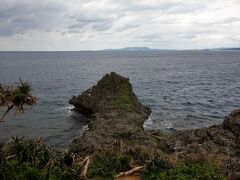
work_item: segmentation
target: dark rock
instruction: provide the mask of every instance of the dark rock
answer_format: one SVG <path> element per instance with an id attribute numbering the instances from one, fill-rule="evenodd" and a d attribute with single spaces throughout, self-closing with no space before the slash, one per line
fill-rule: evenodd
<path id="1" fill-rule="evenodd" d="M 240 131 L 239 127 L 240 119 L 240 110 L 235 110 L 227 117 L 226 117 L 223 123 L 219 125 L 215 125 L 207 128 L 180 131 L 170 135 L 166 138 L 164 142 L 168 148 L 168 152 L 180 161 L 203 161 L 217 164 L 221 167 L 223 171 L 226 176 L 230 175 L 232 177 L 239 177 L 235 175 L 240 171 L 240 136 L 239 138 Z"/>
<path id="2" fill-rule="evenodd" d="M 128 111 L 132 112 L 134 111 L 141 114 L 145 115 L 146 117 L 151 113 L 150 108 L 146 107 L 141 104 L 132 90 L 132 87 L 130 83 L 128 78 L 123 77 L 114 72 L 109 73 L 111 74 L 106 74 L 101 80 L 96 83 L 98 84 L 94 86 L 85 91 L 80 95 L 78 97 L 74 96 L 68 103 L 75 105 L 75 110 L 87 116 L 90 116 L 95 113 L 100 113 L 105 114 L 116 110 L 120 111 L 121 110 L 124 112 Z"/>
<path id="3" fill-rule="evenodd" d="M 151 109 L 141 104 L 132 90 L 133 89 L 128 79 L 113 72 L 106 75 L 93 87 L 85 91 L 77 97 L 74 96 L 69 102 L 75 106 L 75 110 L 89 117 L 90 115 L 89 130 L 84 133 L 81 138 L 75 140 L 72 145 L 71 150 L 82 154 L 86 155 L 105 148 L 111 148 L 113 143 L 116 141 L 123 141 L 126 146 L 127 143 L 129 147 L 133 148 L 140 146 L 151 154 L 159 149 L 154 141 L 152 144 L 149 140 L 153 137 L 143 130 L 143 124 L 150 114 Z"/>
<path id="4" fill-rule="evenodd" d="M 80 113 L 91 116 L 89 123 L 89 130 L 85 132 L 81 138 L 75 140 L 72 145 L 71 150 L 73 152 L 79 153 L 84 156 L 88 155 L 106 148 L 112 149 L 115 142 L 123 147 L 125 151 L 128 151 L 135 155 L 139 160 L 143 157 L 148 157 L 152 155 L 162 156 L 180 163 L 188 161 L 192 162 L 195 161 L 204 161 L 218 164 L 226 175 L 232 174 L 236 175 L 240 168 L 240 149 L 240 110 L 235 110 L 226 118 L 222 124 L 212 126 L 207 128 L 178 131 L 171 134 L 153 133 L 148 133 L 143 130 L 143 124 L 150 113 L 150 109 L 140 103 L 133 91 L 128 79 L 121 76 L 115 73 L 111 73 L 104 76 L 96 85 L 84 92 L 79 97 L 73 97 L 70 101 Z"/>
<path id="5" fill-rule="evenodd" d="M 238 110 L 234 110 L 228 117 L 226 117 L 223 123 L 223 128 L 228 129 L 236 136 L 240 136 L 240 109 L 236 109 Z"/>

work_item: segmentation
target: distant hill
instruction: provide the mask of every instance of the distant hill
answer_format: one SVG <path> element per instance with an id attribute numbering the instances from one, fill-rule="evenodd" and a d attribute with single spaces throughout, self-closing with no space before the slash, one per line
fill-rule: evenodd
<path id="1" fill-rule="evenodd" d="M 216 51 L 240 51 L 240 48 L 235 47 L 233 48 L 216 48 L 208 49 L 204 49 L 202 50 Z"/>
<path id="2" fill-rule="evenodd" d="M 220 48 L 217 50 L 240 50 L 240 48 Z"/>
<path id="3" fill-rule="evenodd" d="M 126 48 L 116 49 L 105 49 L 102 51 L 162 51 L 164 50 L 158 49 L 153 49 L 146 47 L 124 47 Z"/>
<path id="4" fill-rule="evenodd" d="M 114 49 L 104 49 L 99 51 L 180 51 L 176 49 L 154 49 L 147 47 L 124 47 L 126 48 Z M 239 48 L 237 47 L 233 47 L 231 48 L 219 48 L 203 49 L 197 49 L 181 50 L 184 51 L 200 51 L 198 50 L 203 51 L 240 51 L 240 46 Z"/>

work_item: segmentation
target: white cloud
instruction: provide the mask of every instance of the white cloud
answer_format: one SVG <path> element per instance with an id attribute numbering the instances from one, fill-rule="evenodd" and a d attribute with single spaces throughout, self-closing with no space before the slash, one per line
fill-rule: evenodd
<path id="1" fill-rule="evenodd" d="M 80 50 L 93 49 L 116 48 L 127 46 L 147 46 L 155 48 L 167 48 L 185 49 L 192 48 L 206 48 L 228 46 L 240 46 L 240 36 L 238 35 L 240 30 L 240 1 L 238 0 L 167 0 L 121 0 L 117 1 L 111 0 L 43 0 L 39 1 L 35 0 L 0 0 L 0 50 Z"/>

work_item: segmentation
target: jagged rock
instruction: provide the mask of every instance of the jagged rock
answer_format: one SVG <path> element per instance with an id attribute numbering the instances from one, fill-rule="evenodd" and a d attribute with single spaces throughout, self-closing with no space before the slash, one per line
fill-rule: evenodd
<path id="1" fill-rule="evenodd" d="M 75 105 L 75 110 L 87 116 L 90 116 L 95 113 L 100 113 L 105 114 L 110 112 L 122 110 L 123 111 L 134 111 L 140 114 L 147 116 L 150 114 L 150 108 L 146 107 L 141 104 L 132 90 L 132 87 L 130 83 L 128 78 L 123 77 L 114 72 L 109 73 L 111 74 L 106 74 L 101 80 L 96 83 L 98 84 L 94 86 L 85 91 L 80 95 L 78 97 L 74 96 L 68 103 Z"/>
<path id="2" fill-rule="evenodd" d="M 77 111 L 91 117 L 89 123 L 89 130 L 85 132 L 81 138 L 75 140 L 72 145 L 71 151 L 86 155 L 92 154 L 96 151 L 107 148 L 113 148 L 113 142 L 122 142 L 124 150 L 129 150 L 139 158 L 154 155 L 164 157 L 172 162 L 178 163 L 189 161 L 204 161 L 217 164 L 221 167 L 226 176 L 239 172 L 240 162 L 240 109 L 234 111 L 226 118 L 222 124 L 212 126 L 207 128 L 179 131 L 172 134 L 162 135 L 157 133 L 153 134 L 143 131 L 143 124 L 150 113 L 150 109 L 140 103 L 133 91 L 128 79 L 121 76 L 115 73 L 111 73 L 104 76 L 96 85 L 84 92 L 79 97 L 73 97 L 69 102 L 75 106 Z"/>
<path id="3" fill-rule="evenodd" d="M 240 140 L 239 136 L 240 132 L 239 126 L 240 120 L 240 110 L 235 110 L 227 117 L 226 117 L 223 123 L 219 125 L 214 125 L 207 128 L 180 131 L 170 135 L 165 139 L 165 142 L 171 155 L 181 161 L 192 161 L 193 159 L 215 163 L 221 166 L 226 175 L 230 173 L 234 173 L 239 172 L 240 162 L 240 158 L 239 154 L 240 150 Z"/>
<path id="4" fill-rule="evenodd" d="M 75 106 L 75 110 L 85 115 L 90 117 L 89 125 L 89 130 L 84 133 L 81 138 L 74 140 L 71 150 L 83 154 L 90 154 L 98 150 L 108 147 L 112 147 L 112 144 L 116 141 L 122 141 L 130 147 L 133 148 L 140 146 L 144 148 L 150 154 L 159 149 L 153 144 L 149 143 L 150 136 L 143 128 L 143 124 L 150 114 L 151 111 L 149 107 L 142 105 L 132 90 L 132 87 L 128 79 L 113 72 L 106 75 L 91 88 L 85 91 L 77 97 L 73 97 L 69 102 Z"/>

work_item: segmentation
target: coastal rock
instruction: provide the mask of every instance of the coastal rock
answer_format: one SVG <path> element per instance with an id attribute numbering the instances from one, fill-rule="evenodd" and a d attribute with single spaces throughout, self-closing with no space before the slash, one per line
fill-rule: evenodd
<path id="1" fill-rule="evenodd" d="M 146 117 L 151 113 L 150 108 L 146 107 L 141 104 L 132 90 L 132 87 L 130 83 L 128 78 L 123 77 L 114 72 L 109 73 L 111 74 L 106 74 L 101 80 L 96 83 L 98 84 L 94 86 L 85 91 L 80 95 L 78 97 L 74 96 L 69 102 L 71 104 L 75 106 L 75 110 L 87 116 L 91 116 L 95 113 L 101 113 L 103 114 L 110 113 L 117 110 L 118 111 L 122 110 L 123 111 L 133 112 L 133 111 L 146 116 Z"/>
<path id="2" fill-rule="evenodd" d="M 240 121 L 240 109 L 234 111 L 227 117 L 226 117 L 222 124 L 218 125 L 214 125 L 207 128 L 180 131 L 170 135 L 165 139 L 166 147 L 167 145 L 169 153 L 175 158 L 180 161 L 202 161 L 214 163 L 219 164 L 227 176 L 230 173 L 234 173 L 239 172 L 240 168 L 240 161 L 239 156 L 240 142 L 239 133 L 240 129 L 239 125 Z"/>
<path id="3" fill-rule="evenodd" d="M 143 124 L 150 114 L 151 112 L 149 107 L 142 105 L 134 93 L 128 78 L 123 77 L 114 72 L 106 74 L 96 85 L 90 88 L 77 97 L 73 97 L 69 102 L 75 106 L 75 110 L 89 117 L 90 117 L 89 124 L 89 130 L 84 133 L 81 138 L 77 139 L 73 142 L 71 150 L 86 155 L 105 148 L 112 148 L 112 145 L 117 142 L 121 142 L 121 146 L 126 146 L 125 150 L 130 147 L 134 149 L 139 149 L 139 147 L 150 154 L 159 150 L 154 144 L 150 143 L 151 136 L 143 130 Z"/>
<path id="4" fill-rule="evenodd" d="M 90 117 L 89 125 L 89 130 L 84 133 L 80 138 L 74 140 L 70 151 L 77 153 L 83 156 L 90 155 L 97 151 L 105 149 L 114 149 L 117 147 L 119 151 L 126 151 L 133 155 L 135 159 L 139 159 L 139 162 L 146 162 L 147 159 L 154 156 L 164 158 L 174 165 L 180 164 L 183 162 L 204 162 L 217 164 L 222 170 L 226 176 L 232 176 L 239 172 L 240 162 L 240 109 L 234 111 L 226 118 L 222 124 L 211 126 L 207 128 L 180 131 L 170 134 L 164 134 L 160 132 L 151 133 L 144 131 L 143 124 L 150 114 L 150 109 L 140 103 L 133 91 L 128 79 L 115 73 L 111 73 L 106 75 L 93 87 L 85 91 L 79 97 L 73 97 L 69 102 L 75 106 L 75 110 Z"/>
<path id="5" fill-rule="evenodd" d="M 236 136 L 240 136 L 240 109 L 236 109 L 238 110 L 234 110 L 228 117 L 226 117 L 223 123 L 223 128 L 228 129 Z"/>

